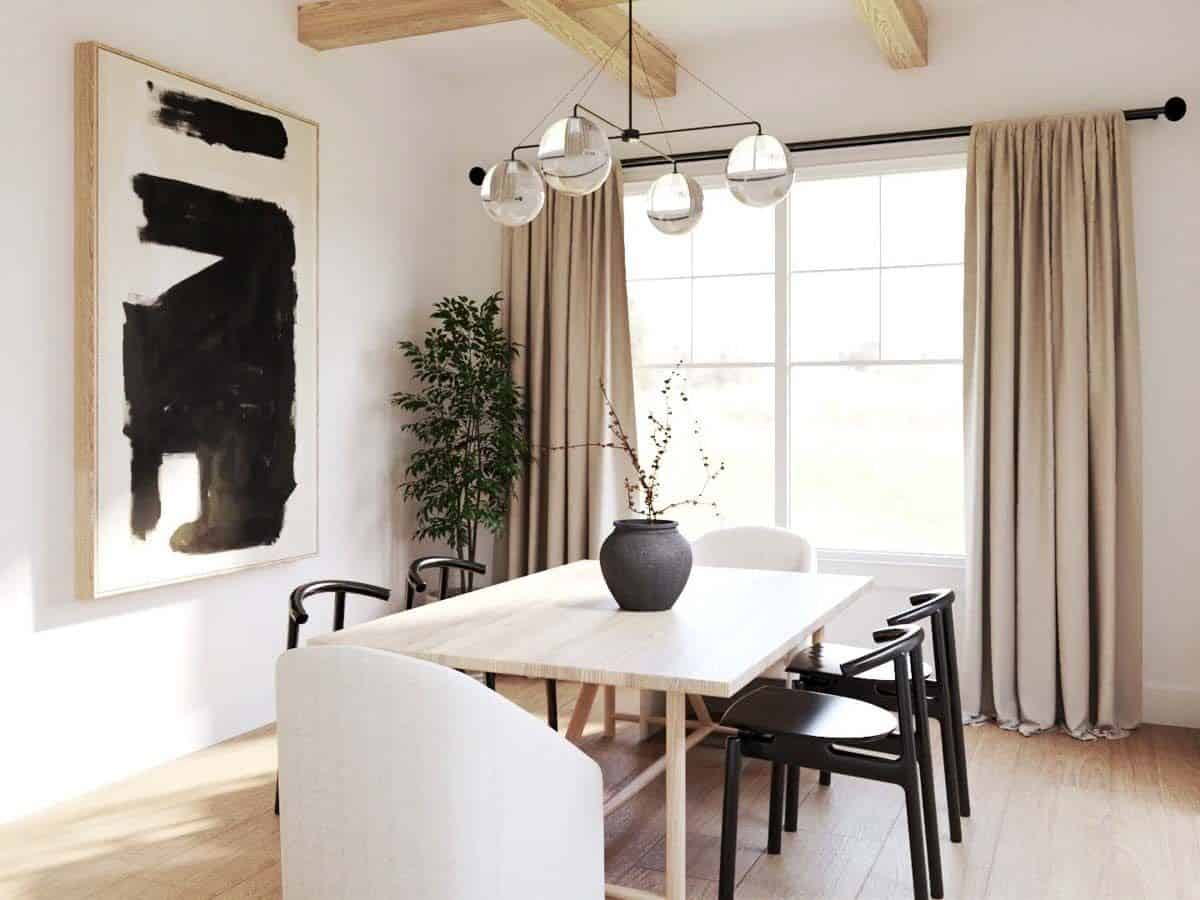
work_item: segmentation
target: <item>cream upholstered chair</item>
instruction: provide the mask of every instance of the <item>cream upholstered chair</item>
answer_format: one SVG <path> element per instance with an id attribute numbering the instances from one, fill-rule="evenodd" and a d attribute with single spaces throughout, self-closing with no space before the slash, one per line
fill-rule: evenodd
<path id="1" fill-rule="evenodd" d="M 288 650 L 277 664 L 278 725 L 282 802 L 281 832 L 283 900 L 359 900 L 363 898 L 410 897 L 425 900 L 514 900 L 535 897 L 598 900 L 604 895 L 602 785 L 599 767 L 578 749 L 514 704 L 458 671 L 392 653 L 347 645 Z"/>
<path id="2" fill-rule="evenodd" d="M 808 540 L 796 533 L 782 528 L 754 526 L 746 526 L 722 529 L 708 533 L 692 544 L 694 565 L 705 566 L 807 572 L 815 572 L 817 568 L 816 554 Z"/>
<path id="3" fill-rule="evenodd" d="M 807 572 L 817 572 L 817 556 L 809 541 L 797 533 L 782 528 L 753 526 L 744 526 L 716 530 L 701 537 L 692 544 L 693 565 L 702 566 Z M 785 659 L 763 673 L 763 677 L 790 682 L 792 677 L 786 670 Z"/>

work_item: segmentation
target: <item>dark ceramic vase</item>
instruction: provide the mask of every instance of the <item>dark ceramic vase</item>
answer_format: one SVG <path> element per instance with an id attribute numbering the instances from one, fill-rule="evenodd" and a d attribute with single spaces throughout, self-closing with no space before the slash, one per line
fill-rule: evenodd
<path id="1" fill-rule="evenodd" d="M 614 522 L 614 529 L 603 543 L 600 553 L 600 562 L 603 575 L 613 597 L 622 609 L 633 611 L 664 611 L 673 606 L 688 580 L 692 566 L 691 544 L 680 534 L 676 521 L 628 519 Z"/>

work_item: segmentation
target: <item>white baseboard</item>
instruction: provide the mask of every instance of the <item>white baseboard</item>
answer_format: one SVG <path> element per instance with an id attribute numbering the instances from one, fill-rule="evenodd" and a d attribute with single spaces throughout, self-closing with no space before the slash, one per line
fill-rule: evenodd
<path id="1" fill-rule="evenodd" d="M 1143 718 L 1146 723 L 1200 728 L 1200 689 L 1186 688 L 1160 683 L 1145 683 L 1143 687 Z"/>

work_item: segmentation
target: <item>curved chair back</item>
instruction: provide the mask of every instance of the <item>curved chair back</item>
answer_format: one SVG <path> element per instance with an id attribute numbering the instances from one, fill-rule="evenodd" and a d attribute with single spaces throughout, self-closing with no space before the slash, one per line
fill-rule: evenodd
<path id="1" fill-rule="evenodd" d="M 466 572 L 468 580 L 467 589 L 473 591 L 475 575 L 482 575 L 486 573 L 486 567 L 480 563 L 455 557 L 441 556 L 429 556 L 416 559 L 410 566 L 407 575 L 406 600 L 406 609 L 412 609 L 416 594 L 425 592 L 429 587 L 421 575 L 425 570 L 437 569 L 441 571 L 440 584 L 440 597 L 445 600 L 447 592 L 449 574 L 451 570 Z"/>
<path id="2" fill-rule="evenodd" d="M 955 599 L 954 591 L 947 589 L 916 593 L 909 596 L 911 608 L 892 616 L 887 619 L 887 623 L 892 626 L 913 624 L 943 613 L 948 612 Z"/>
<path id="3" fill-rule="evenodd" d="M 949 709 L 940 711 L 953 723 L 962 723 L 960 684 L 957 662 L 956 639 L 952 607 L 956 597 L 953 590 L 943 589 L 910 594 L 911 608 L 888 618 L 888 625 L 907 625 L 930 619 L 930 630 L 933 638 L 935 679 L 938 683 L 946 685 Z M 965 752 L 962 753 L 961 766 L 965 772 Z"/>
<path id="4" fill-rule="evenodd" d="M 292 650 L 298 646 L 299 626 L 309 621 L 309 615 L 304 606 L 304 601 L 310 597 L 325 593 L 335 593 L 333 631 L 343 630 L 345 615 L 345 598 L 347 594 L 368 596 L 385 601 L 390 599 L 391 589 L 360 582 L 343 580 L 323 580 L 303 584 L 294 589 L 290 596 L 287 648 Z"/>
<path id="5" fill-rule="evenodd" d="M 842 663 L 841 668 L 843 675 L 854 677 L 888 662 L 894 663 L 901 656 L 919 653 L 925 634 L 919 627 L 891 627 L 875 631 L 872 636 L 875 642 L 884 644 L 856 658 Z"/>
<path id="6" fill-rule="evenodd" d="M 906 754 L 914 752 L 914 741 L 927 739 L 927 699 L 925 690 L 912 690 L 913 679 L 921 679 L 923 670 L 922 645 L 926 633 L 918 626 L 893 626 L 873 632 L 873 641 L 883 645 L 840 665 L 844 676 L 857 676 L 885 663 L 892 663 L 894 667 L 900 731 Z"/>
<path id="7" fill-rule="evenodd" d="M 700 566 L 806 572 L 815 572 L 817 568 L 816 554 L 810 542 L 802 536 L 786 529 L 756 526 L 746 526 L 722 529 L 708 533 L 694 542 L 692 546 L 694 564 Z"/>
<path id="8" fill-rule="evenodd" d="M 577 748 L 511 702 L 457 671 L 398 654 L 352 646 L 321 646 L 285 652 L 277 664 L 278 726 L 282 801 L 281 834 L 283 900 L 408 897 L 424 900 L 515 900 L 529 898 L 601 899 L 604 893 L 602 787 L 600 767 Z M 479 735 L 489 735 L 486 750 L 481 750 Z"/>

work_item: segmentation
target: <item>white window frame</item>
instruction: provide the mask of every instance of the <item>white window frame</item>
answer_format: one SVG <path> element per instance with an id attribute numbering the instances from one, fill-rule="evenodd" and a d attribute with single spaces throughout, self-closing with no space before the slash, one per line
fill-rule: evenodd
<path id="1" fill-rule="evenodd" d="M 775 359 L 766 363 L 724 362 L 685 364 L 684 369 L 769 368 L 774 370 L 774 404 L 775 424 L 774 473 L 775 478 L 774 525 L 789 528 L 791 505 L 790 462 L 790 372 L 795 365 L 809 365 L 861 367 L 862 360 L 839 360 L 792 363 L 790 340 L 790 317 L 791 255 L 789 200 L 778 204 L 775 209 Z M 965 555 L 875 551 L 817 547 L 818 555 L 824 570 L 861 571 L 878 567 L 882 576 L 888 571 L 936 569 L 958 576 L 965 569 Z M 872 176 L 902 172 L 929 171 L 966 168 L 966 153 L 957 151 L 934 155 L 898 158 L 877 158 L 845 162 L 833 162 L 797 167 L 796 181 Z M 625 196 L 646 193 L 652 180 L 662 174 L 656 167 L 631 171 L 626 175 Z M 690 172 L 704 188 L 722 187 L 725 183 L 717 165 Z M 870 365 L 931 365 L 962 364 L 962 358 L 925 360 L 871 361 Z M 672 369 L 675 364 L 659 363 L 635 367 L 639 369 Z M 748 276 L 772 273 L 737 273 Z"/>

